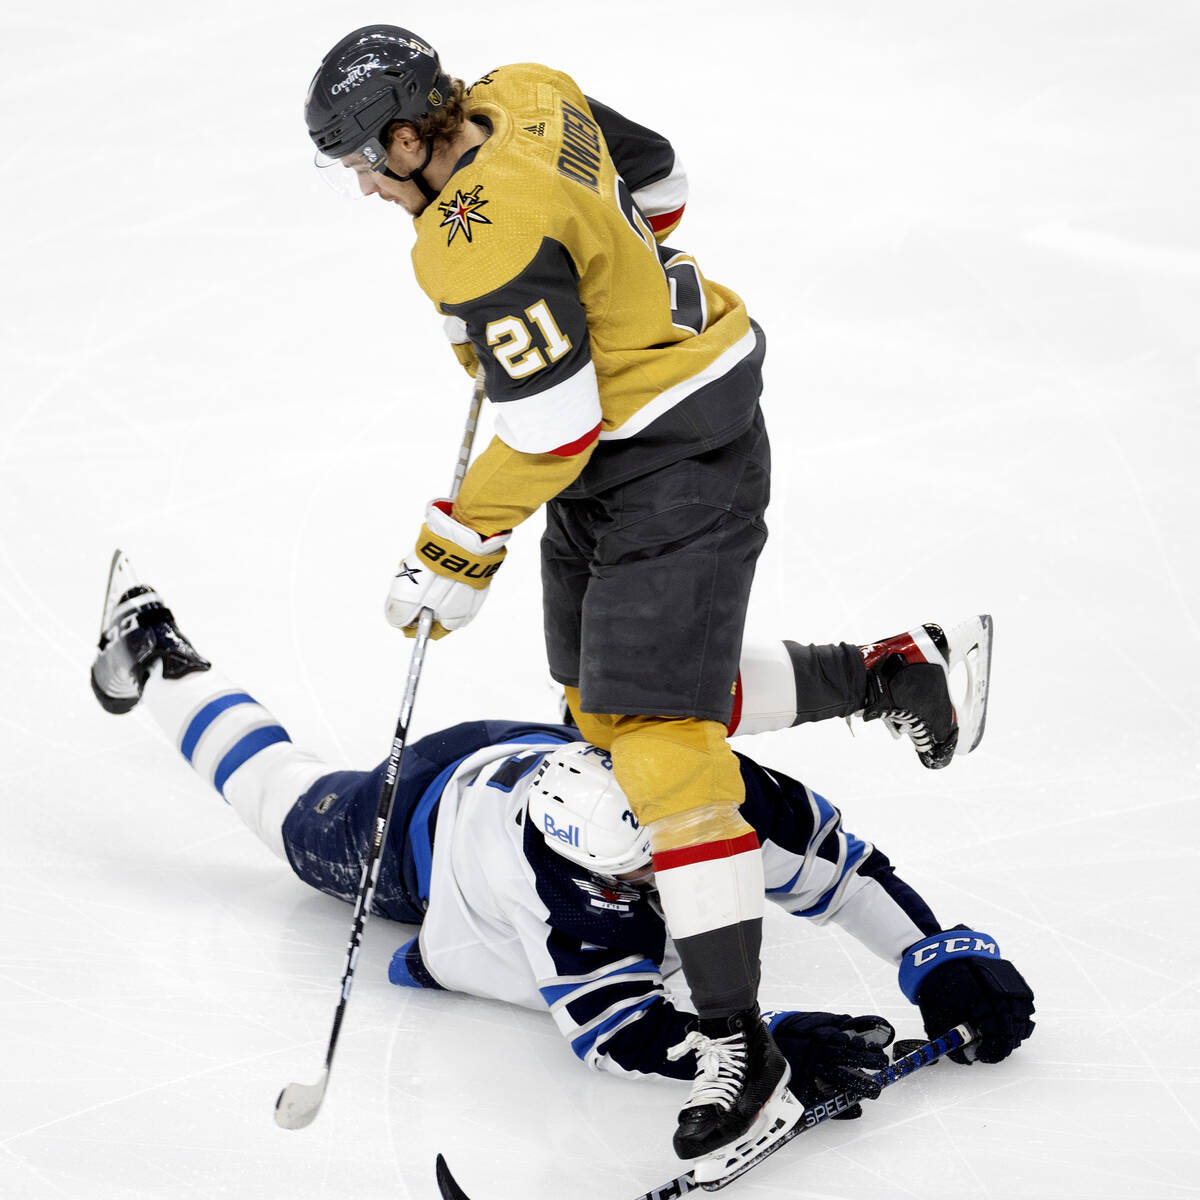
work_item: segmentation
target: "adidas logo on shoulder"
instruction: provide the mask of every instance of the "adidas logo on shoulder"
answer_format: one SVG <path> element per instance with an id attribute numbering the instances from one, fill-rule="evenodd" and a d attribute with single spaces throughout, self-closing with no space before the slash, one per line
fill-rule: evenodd
<path id="1" fill-rule="evenodd" d="M 540 137 L 544 137 L 545 133 L 545 121 L 523 127 L 523 130 Z"/>

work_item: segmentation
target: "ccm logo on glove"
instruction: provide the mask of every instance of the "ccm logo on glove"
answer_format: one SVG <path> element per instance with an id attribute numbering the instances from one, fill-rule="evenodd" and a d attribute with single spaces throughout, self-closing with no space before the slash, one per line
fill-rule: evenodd
<path id="1" fill-rule="evenodd" d="M 1001 959 L 997 942 L 988 935 L 965 929 L 934 935 L 910 947 L 900 965 L 899 982 L 901 990 L 910 1001 L 915 1002 L 920 985 L 929 971 L 951 956 Z"/>
<path id="2" fill-rule="evenodd" d="M 943 953 L 950 954 L 972 950 L 976 952 L 982 952 L 991 957 L 999 957 L 998 947 L 994 941 L 984 939 L 976 934 L 969 937 L 946 938 L 939 943 L 924 946 L 912 955 L 911 962 L 914 967 L 922 967 Z"/>
<path id="3" fill-rule="evenodd" d="M 988 935 L 961 925 L 932 935 L 909 947 L 900 965 L 900 986 L 907 998 L 918 1003 L 926 1030 L 932 1036 L 964 1023 L 976 1034 L 974 1043 L 950 1054 L 951 1061 L 997 1063 L 1009 1056 L 1033 1032 L 1034 993 L 1013 963 L 1001 957 L 996 941 Z"/>

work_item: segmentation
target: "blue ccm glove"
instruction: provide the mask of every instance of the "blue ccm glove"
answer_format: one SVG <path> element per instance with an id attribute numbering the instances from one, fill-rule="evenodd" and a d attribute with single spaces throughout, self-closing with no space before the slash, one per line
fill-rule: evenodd
<path id="1" fill-rule="evenodd" d="M 989 936 L 961 925 L 926 938 L 908 948 L 901 961 L 899 983 L 905 995 L 919 1006 L 927 1033 L 933 1038 L 960 1024 L 968 1024 L 977 1036 L 972 1045 L 948 1055 L 955 1063 L 998 1062 L 1009 1056 L 1033 1031 L 1034 994 L 1014 964 L 1001 957 L 996 942 Z"/>
<path id="2" fill-rule="evenodd" d="M 790 1087 L 807 1109 L 843 1091 L 854 1099 L 879 1097 L 880 1085 L 866 1073 L 884 1069 L 890 1061 L 882 1048 L 893 1041 L 895 1030 L 886 1020 L 877 1016 L 854 1017 L 823 1012 L 771 1011 L 763 1014 L 763 1019 L 792 1070 Z M 833 1119 L 854 1119 L 861 1115 L 861 1105 L 856 1103 Z"/>

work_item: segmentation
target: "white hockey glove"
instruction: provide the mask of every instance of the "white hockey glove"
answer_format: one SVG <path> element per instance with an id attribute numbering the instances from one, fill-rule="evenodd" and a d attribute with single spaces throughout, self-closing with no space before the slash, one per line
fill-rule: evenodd
<path id="1" fill-rule="evenodd" d="M 452 518 L 452 501 L 438 498 L 426 506 L 425 521 L 413 552 L 406 556 L 391 584 L 385 604 L 386 619 L 410 637 L 415 636 L 420 609 L 430 608 L 436 617 L 431 636 L 436 639 L 469 623 L 482 605 L 487 587 L 507 553 L 505 546 L 512 533 L 508 531 L 485 538 Z"/>

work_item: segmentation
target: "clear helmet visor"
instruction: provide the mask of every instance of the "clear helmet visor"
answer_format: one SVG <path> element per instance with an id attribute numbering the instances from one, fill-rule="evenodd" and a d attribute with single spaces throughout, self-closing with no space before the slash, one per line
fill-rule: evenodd
<path id="1" fill-rule="evenodd" d="M 336 193 L 345 198 L 354 198 L 373 195 L 378 192 L 379 169 L 386 160 L 380 159 L 375 165 L 363 154 L 356 152 L 339 158 L 331 157 L 317 150 L 314 156 L 314 164 L 324 182 Z"/>

